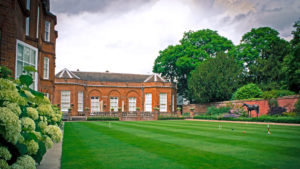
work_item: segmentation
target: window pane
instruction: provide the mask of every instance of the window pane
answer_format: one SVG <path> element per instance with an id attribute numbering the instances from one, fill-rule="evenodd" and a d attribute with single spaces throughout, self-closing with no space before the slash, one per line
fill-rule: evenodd
<path id="1" fill-rule="evenodd" d="M 45 21 L 45 41 L 50 41 L 50 22 L 49 21 Z"/>
<path id="2" fill-rule="evenodd" d="M 129 97 L 129 111 L 136 111 L 136 98 L 135 97 L 131 97 L 130 99 Z"/>
<path id="3" fill-rule="evenodd" d="M 45 57 L 44 58 L 44 67 L 43 72 L 44 74 L 43 75 L 44 79 L 49 79 L 49 58 Z"/>
<path id="4" fill-rule="evenodd" d="M 35 60 L 36 52 L 33 50 L 31 50 L 30 55 L 30 63 L 31 65 L 35 65 L 36 61 Z"/>
<path id="5" fill-rule="evenodd" d="M 19 60 L 23 60 L 23 46 L 19 44 L 18 43 L 17 54 L 17 59 Z"/>
<path id="6" fill-rule="evenodd" d="M 152 110 L 152 94 L 150 93 L 146 93 L 145 96 L 145 111 L 151 112 Z"/>
<path id="7" fill-rule="evenodd" d="M 110 100 L 110 110 L 114 109 L 112 110 L 114 111 L 118 111 L 118 97 L 111 97 Z"/>
<path id="8" fill-rule="evenodd" d="M 24 47 L 24 62 L 30 63 L 30 49 L 28 47 Z"/>
<path id="9" fill-rule="evenodd" d="M 78 111 L 83 111 L 83 93 L 84 92 L 80 91 L 78 93 Z"/>
<path id="10" fill-rule="evenodd" d="M 68 111 L 68 110 L 70 107 L 70 91 L 61 91 L 61 111 Z"/>
<path id="11" fill-rule="evenodd" d="M 25 32 L 26 36 L 29 36 L 29 26 L 30 22 L 29 17 L 26 17 L 26 21 L 25 25 L 26 23 L 25 27 L 26 25 Z"/>
<path id="12" fill-rule="evenodd" d="M 18 78 L 23 72 L 24 66 L 33 66 L 35 69 L 36 67 L 36 51 L 35 49 L 30 47 L 30 45 L 28 45 L 24 46 L 22 43 L 18 43 L 17 46 L 17 57 L 16 74 L 16 78 Z M 38 82 L 36 80 L 37 77 L 33 76 L 36 74 L 34 73 L 32 73 L 34 82 Z M 35 83 L 30 86 L 33 90 L 36 90 L 35 87 L 36 84 Z"/>
<path id="13" fill-rule="evenodd" d="M 91 97 L 91 110 L 92 114 L 94 112 L 100 112 L 99 97 L 93 96 L 95 97 Z"/>
<path id="14" fill-rule="evenodd" d="M 30 0 L 26 0 L 26 9 L 29 10 L 30 10 Z"/>
<path id="15" fill-rule="evenodd" d="M 23 62 L 19 61 L 17 61 L 17 77 L 15 78 L 18 78 L 21 74 L 22 76 L 23 70 Z"/>
<path id="16" fill-rule="evenodd" d="M 162 112 L 166 112 L 167 110 L 167 94 L 165 93 L 161 93 L 160 96 L 160 111 Z"/>

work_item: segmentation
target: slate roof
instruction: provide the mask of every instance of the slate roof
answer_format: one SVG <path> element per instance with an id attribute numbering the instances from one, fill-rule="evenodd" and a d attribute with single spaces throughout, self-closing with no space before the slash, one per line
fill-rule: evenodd
<path id="1" fill-rule="evenodd" d="M 136 74 L 115 73 L 105 72 L 90 72 L 74 71 L 70 71 L 66 68 L 56 74 L 56 78 L 76 79 L 79 79 L 89 81 L 94 81 L 113 82 L 167 82 L 167 81 L 163 79 L 163 78 L 156 74 L 152 75 Z"/>

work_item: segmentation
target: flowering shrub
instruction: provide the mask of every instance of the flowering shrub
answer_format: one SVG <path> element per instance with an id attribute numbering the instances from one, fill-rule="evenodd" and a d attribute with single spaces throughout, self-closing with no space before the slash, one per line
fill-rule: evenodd
<path id="1" fill-rule="evenodd" d="M 26 102 L 25 98 L 21 97 L 19 94 L 17 88 L 16 90 L 16 86 L 13 82 L 6 79 L 1 79 L 0 77 L 0 100 L 12 102 L 10 103 L 16 103 L 20 105 L 25 105 L 26 103 Z"/>
<path id="2" fill-rule="evenodd" d="M 51 105 L 50 101 L 41 93 L 33 90 L 28 87 L 32 84 L 32 78 L 28 75 L 21 75 L 19 80 L 15 83 L 7 79 L 0 78 L 0 169 L 36 169 L 36 163 L 40 163 L 44 154 L 46 153 L 46 149 L 52 148 L 54 142 L 58 142 L 62 140 L 62 133 L 59 127 L 58 127 L 61 123 L 62 112 L 55 106 Z"/>
<path id="3" fill-rule="evenodd" d="M 24 131 L 31 131 L 35 130 L 35 124 L 33 120 L 31 118 L 27 117 L 25 117 L 21 118 L 21 120 L 22 126 Z"/>
<path id="4" fill-rule="evenodd" d="M 9 151 L 6 147 L 0 147 L 0 158 L 1 158 L 5 160 L 10 160 L 11 159 L 11 155 Z"/>
<path id="5" fill-rule="evenodd" d="M 10 110 L 18 116 L 21 114 L 21 110 L 19 106 L 17 105 L 19 104 L 14 103 L 4 102 L 3 105 L 10 109 Z"/>
<path id="6" fill-rule="evenodd" d="M 38 143 L 33 140 L 29 140 L 31 141 L 26 141 L 25 144 L 27 147 L 28 154 L 33 155 L 35 155 L 37 153 L 38 149 L 39 148 Z"/>
<path id="7" fill-rule="evenodd" d="M 29 155 L 26 155 L 19 157 L 16 162 L 17 163 L 15 163 L 10 167 L 13 169 L 34 169 L 36 168 L 35 165 L 36 164 L 34 159 L 30 156 Z"/>
<path id="8" fill-rule="evenodd" d="M 6 161 L 2 159 L 0 159 L 0 168 L 3 169 L 10 169 L 10 167 Z"/>
<path id="9" fill-rule="evenodd" d="M 52 148 L 53 144 L 53 142 L 50 137 L 46 136 L 44 140 L 45 145 L 47 149 Z"/>
<path id="10" fill-rule="evenodd" d="M 46 127 L 45 131 L 50 137 L 53 141 L 54 142 L 58 143 L 59 142 L 62 140 L 62 133 L 59 127 L 52 125 L 50 125 Z"/>
<path id="11" fill-rule="evenodd" d="M 28 116 L 34 120 L 37 120 L 38 118 L 38 113 L 36 109 L 31 107 L 27 107 L 27 112 Z"/>
<path id="12" fill-rule="evenodd" d="M 5 107 L 0 107 L 0 126 L 2 126 L 4 127 L 0 129 L 0 135 L 1 135 L 9 142 L 15 144 L 17 141 L 21 131 L 21 126 L 19 118 L 9 109 Z"/>

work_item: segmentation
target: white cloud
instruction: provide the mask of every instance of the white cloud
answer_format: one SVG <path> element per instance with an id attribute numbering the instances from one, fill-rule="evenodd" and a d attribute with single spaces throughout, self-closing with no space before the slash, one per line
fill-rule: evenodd
<path id="1" fill-rule="evenodd" d="M 163 50 L 169 45 L 177 44 L 182 37 L 184 32 L 189 30 L 210 29 L 216 30 L 222 35 L 232 40 L 237 44 L 245 32 L 249 31 L 252 26 L 260 26 L 253 17 L 257 11 L 255 8 L 255 4 L 247 3 L 238 0 L 224 1 L 218 0 L 213 3 L 211 1 L 179 0 L 160 0 L 148 3 L 122 13 L 106 12 L 101 11 L 97 12 L 80 12 L 76 14 L 57 13 L 58 21 L 57 29 L 59 33 L 59 37 L 57 40 L 57 46 L 56 73 L 64 68 L 75 70 L 78 68 L 82 71 L 97 71 L 102 72 L 108 70 L 111 72 L 134 73 L 151 73 L 153 64 L 155 59 L 158 55 L 159 50 Z M 291 28 L 285 28 L 283 32 L 287 33 Z M 233 20 L 236 18 L 240 18 L 240 20 Z M 251 21 L 253 25 L 249 24 Z"/>

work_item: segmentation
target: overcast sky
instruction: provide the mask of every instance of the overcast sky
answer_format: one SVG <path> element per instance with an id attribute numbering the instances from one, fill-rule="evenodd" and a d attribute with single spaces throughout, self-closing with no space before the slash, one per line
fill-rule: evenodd
<path id="1" fill-rule="evenodd" d="M 103 72 L 107 70 L 111 72 L 152 74 L 152 68 L 159 51 L 164 49 L 169 45 L 173 45 L 178 44 L 184 32 L 191 30 L 210 29 L 218 31 L 220 35 L 224 36 L 233 41 L 234 44 L 238 44 L 243 34 L 249 31 L 254 27 L 269 26 L 279 31 L 281 37 L 287 40 L 291 39 L 292 24 L 300 17 L 300 0 L 51 0 L 51 11 L 57 15 L 58 22 L 56 29 L 59 35 L 57 40 L 56 51 L 56 73 L 64 68 L 68 68 L 69 70 L 92 71 Z"/>

